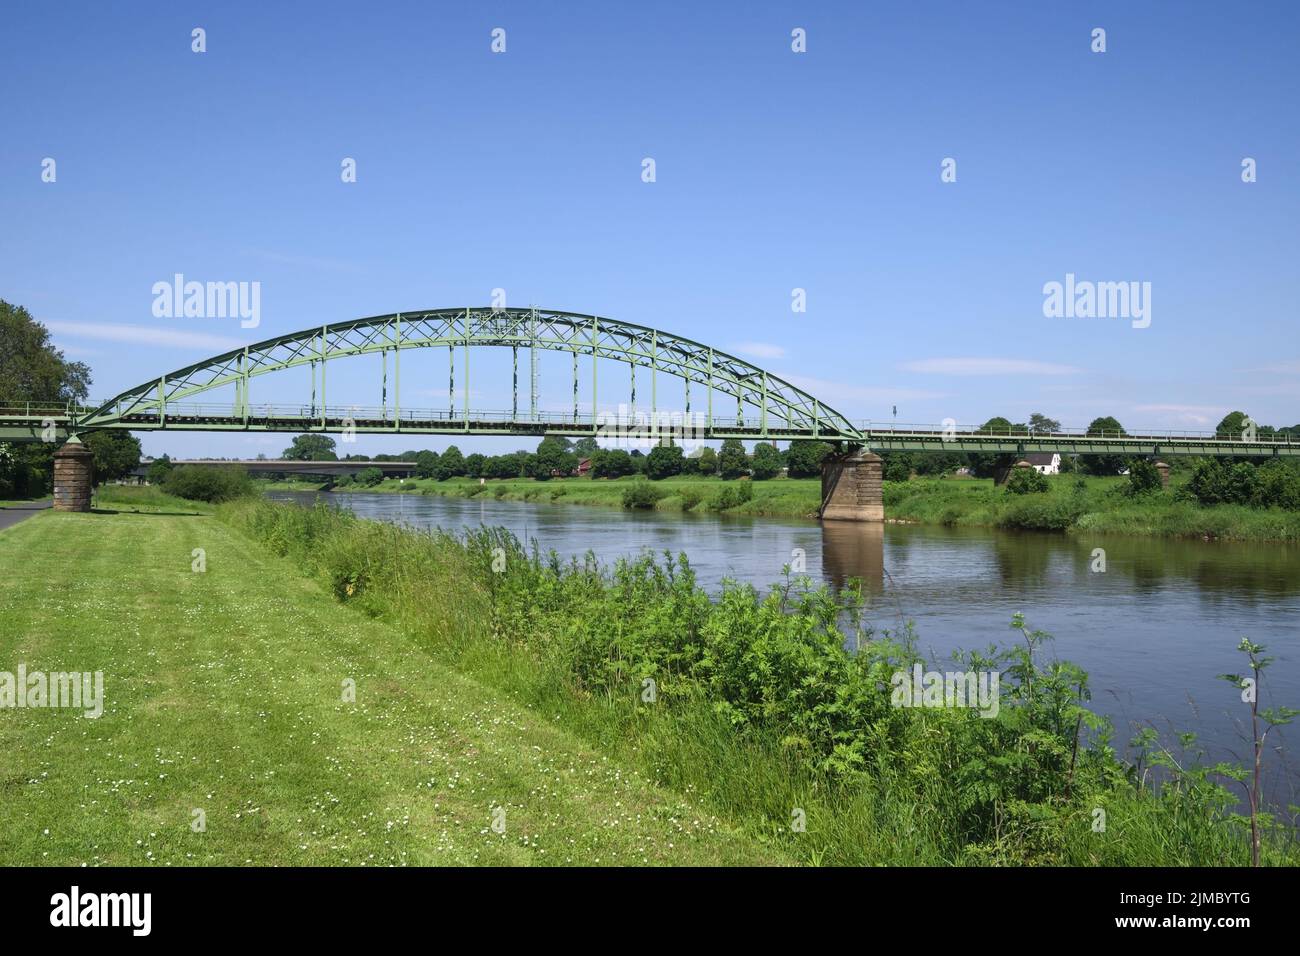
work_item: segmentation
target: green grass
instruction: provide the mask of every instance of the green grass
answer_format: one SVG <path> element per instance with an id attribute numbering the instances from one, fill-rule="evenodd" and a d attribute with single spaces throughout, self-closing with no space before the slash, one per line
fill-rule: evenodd
<path id="1" fill-rule="evenodd" d="M 342 602 L 414 635 L 434 658 L 524 705 L 657 784 L 697 800 L 759 842 L 809 864 L 1241 865 L 1248 857 L 1243 828 L 1225 809 L 1232 800 L 1191 754 L 1150 749 L 1145 760 L 1179 761 L 1172 786 L 1154 790 L 1145 771 L 1123 764 L 1103 742 L 1072 749 L 1078 711 L 1068 689 L 1078 679 L 1070 670 L 1040 669 L 1027 705 L 1024 682 L 1009 692 L 1001 721 L 965 713 L 890 708 L 888 679 L 896 646 L 883 635 L 864 635 L 859 656 L 844 653 L 839 610 L 823 591 L 759 594 L 739 585 L 712 595 L 697 589 L 684 565 L 671 569 L 642 561 L 613 570 L 525 556 L 510 538 L 486 531 L 462 539 L 368 522 L 329 508 L 299 509 L 262 502 L 240 502 L 220 508 L 218 517 L 299 562 Z M 1274 864 L 1296 863 L 1294 833 L 1283 824 L 1267 834 L 1265 859 Z M 479 627 L 459 626 L 433 596 L 451 594 L 478 607 Z M 658 681 L 659 699 L 650 706 L 641 697 L 647 675 Z M 795 834 L 789 825 L 797 809 L 806 815 L 807 831 Z M 1094 809 L 1107 811 L 1106 833 L 1093 831 Z"/>
<path id="2" fill-rule="evenodd" d="M 623 494 L 631 483 L 647 479 L 630 476 L 618 479 L 565 478 L 540 481 L 533 479 L 490 479 L 480 486 L 478 479 L 456 478 L 439 481 L 431 479 L 408 479 L 402 485 L 395 478 L 363 491 L 418 493 L 454 497 L 487 497 L 499 500 L 559 503 L 618 508 L 624 507 Z M 743 483 L 712 478 L 679 476 L 649 483 L 662 495 L 655 507 L 657 511 L 723 512 L 755 516 L 815 517 L 820 504 L 820 479 L 774 479 L 766 481 L 743 481 L 752 487 L 753 499 L 733 507 L 719 507 L 718 497 L 726 490 Z"/>
<path id="3" fill-rule="evenodd" d="M 984 480 L 921 479 L 883 484 L 886 517 L 926 524 L 995 527 L 1013 530 L 1059 531 L 1243 540 L 1300 541 L 1300 512 L 1229 505 L 1205 507 L 1175 499 L 1182 479 L 1172 480 L 1169 488 L 1134 499 L 1122 493 L 1128 479 L 1064 475 L 1050 477 L 1047 493 L 1015 495 Z"/>
<path id="4" fill-rule="evenodd" d="M 737 832 L 690 798 L 665 790 L 527 708 L 435 659 L 426 638 L 336 602 L 320 583 L 191 503 L 175 501 L 151 489 L 116 489 L 100 494 L 101 514 L 43 513 L 0 534 L 0 669 L 104 671 L 106 709 L 97 721 L 68 710 L 0 710 L 0 862 L 7 865 L 628 864 L 780 864 L 789 857 Z M 447 633 L 481 635 L 488 616 L 480 592 L 462 588 L 421 595 Z M 496 806 L 506 808 L 504 835 L 490 829 Z M 342 702 L 343 680 L 356 681 L 356 703 Z M 195 808 L 206 813 L 206 833 L 190 830 Z M 191 570 L 197 547 L 206 553 L 206 572 Z"/>

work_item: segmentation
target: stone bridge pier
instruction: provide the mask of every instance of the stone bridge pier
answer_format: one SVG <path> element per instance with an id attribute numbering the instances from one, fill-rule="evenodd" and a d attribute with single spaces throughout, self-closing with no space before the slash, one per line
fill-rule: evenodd
<path id="1" fill-rule="evenodd" d="M 93 487 L 93 454 L 75 435 L 54 453 L 53 498 L 53 509 L 60 511 L 87 512 L 91 511 L 91 499 Z"/>
<path id="2" fill-rule="evenodd" d="M 820 517 L 824 520 L 870 522 L 883 522 L 882 458 L 862 448 L 855 448 L 845 452 L 834 452 L 827 455 L 822 464 Z"/>

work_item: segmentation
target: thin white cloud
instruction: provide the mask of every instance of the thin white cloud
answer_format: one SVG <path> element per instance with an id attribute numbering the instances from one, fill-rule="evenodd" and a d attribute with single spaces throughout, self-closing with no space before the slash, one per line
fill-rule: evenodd
<path id="1" fill-rule="evenodd" d="M 1028 375 L 1057 376 L 1078 374 L 1084 370 L 1075 367 L 1032 360 L 978 357 L 954 357 L 926 359 L 903 363 L 899 368 L 909 372 L 928 374 L 963 376 Z"/>
<path id="2" fill-rule="evenodd" d="M 1293 375 L 1300 374 L 1300 360 L 1290 360 L 1272 364 L 1256 369 L 1246 369 L 1247 372 L 1259 372 L 1273 374 Z"/>
<path id="3" fill-rule="evenodd" d="M 786 355 L 786 351 L 783 347 L 773 344 L 758 342 L 743 342 L 734 347 L 739 354 L 762 359 L 780 359 Z"/>
<path id="4" fill-rule="evenodd" d="M 1160 416 L 1165 419 L 1187 424 L 1203 425 L 1214 424 L 1221 420 L 1227 411 L 1226 406 L 1215 406 L 1172 404 L 1142 404 L 1132 406 L 1132 412 L 1139 414 L 1147 413 Z"/>
<path id="5" fill-rule="evenodd" d="M 137 345 L 167 348 L 199 349 L 211 352 L 223 352 L 244 346 L 248 342 L 236 338 L 166 327 L 42 320 L 44 325 L 52 332 L 59 336 L 80 340 L 86 339 L 128 343 Z"/>

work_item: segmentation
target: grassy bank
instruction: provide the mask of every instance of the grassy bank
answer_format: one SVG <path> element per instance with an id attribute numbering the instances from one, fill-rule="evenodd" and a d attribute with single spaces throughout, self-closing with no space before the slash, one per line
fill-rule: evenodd
<path id="1" fill-rule="evenodd" d="M 1170 488 L 1135 499 L 1124 493 L 1128 479 L 1065 475 L 1048 477 L 1048 492 L 1018 495 L 993 484 L 992 480 L 916 478 L 906 482 L 885 482 L 882 489 L 887 520 L 926 524 L 990 527 L 1013 530 L 1102 533 L 1237 540 L 1300 541 L 1300 512 L 1229 505 L 1201 506 L 1175 499 L 1181 483 L 1176 480 Z M 628 489 L 640 481 L 652 492 L 654 510 L 787 517 L 815 517 L 820 504 L 819 479 L 777 479 L 766 481 L 726 481 L 716 478 L 678 477 L 651 482 L 636 477 L 613 480 L 570 479 L 534 480 L 423 479 L 387 480 L 367 491 L 571 504 L 624 508 Z"/>
<path id="2" fill-rule="evenodd" d="M 1066 664 L 1044 664 L 1043 634 L 1016 633 L 1024 649 L 968 657 L 963 670 L 997 668 L 1002 674 L 999 713 L 990 719 L 963 708 L 893 707 L 889 677 L 918 661 L 910 637 L 844 629 L 845 608 L 827 592 L 789 584 L 765 594 L 737 585 L 711 596 L 698 589 L 686 563 L 655 564 L 649 558 L 610 569 L 525 555 L 511 538 L 489 531 L 461 539 L 367 522 L 330 508 L 296 509 L 265 502 L 243 502 L 221 507 L 219 517 L 303 568 L 340 602 L 410 635 L 430 657 L 495 689 L 671 791 L 688 794 L 765 846 L 811 864 L 911 864 L 1241 865 L 1249 860 L 1246 831 L 1218 777 L 1181 749 L 1173 754 L 1149 743 L 1138 766 L 1122 763 L 1110 746 L 1108 727 L 1086 710 L 1086 676 Z M 1276 864 L 1297 861 L 1293 830 L 1268 828 L 1264 860 Z M 450 619 L 444 602 L 430 594 L 476 610 Z M 1166 767 L 1168 785 L 1153 788 L 1150 766 Z M 847 639 L 862 648 L 852 656 L 842 649 Z M 1105 811 L 1105 829 L 1096 830 L 1097 810 Z"/>
<path id="3" fill-rule="evenodd" d="M 1180 484 L 1175 480 L 1169 488 L 1136 498 L 1126 495 L 1127 479 L 1065 475 L 1049 477 L 1047 492 L 1017 495 L 986 481 L 923 479 L 884 483 L 884 503 L 887 517 L 930 524 L 995 527 L 1014 530 L 1103 533 L 1238 540 L 1300 541 L 1300 512 L 1230 505 L 1202 506 L 1176 499 Z"/>
<path id="4" fill-rule="evenodd" d="M 98 720 L 67 709 L 0 709 L 0 791 L 0 863 L 8 865 L 273 865 L 785 863 L 791 858 L 710 815 L 698 800 L 669 792 L 508 697 L 435 659 L 427 638 L 338 602 L 294 559 L 279 558 L 212 516 L 210 508 L 167 498 L 152 489 L 106 489 L 94 515 L 43 513 L 0 534 L 0 671 L 103 671 L 105 708 Z M 486 594 L 431 566 L 402 582 L 441 580 L 445 590 L 425 593 L 428 626 L 444 634 L 479 635 L 489 615 Z M 355 680 L 355 703 L 343 701 L 343 681 Z M 504 834 L 492 830 L 495 808 L 504 808 Z M 205 832 L 195 832 L 196 810 L 204 811 Z M 205 570 L 193 570 L 201 548 Z"/>

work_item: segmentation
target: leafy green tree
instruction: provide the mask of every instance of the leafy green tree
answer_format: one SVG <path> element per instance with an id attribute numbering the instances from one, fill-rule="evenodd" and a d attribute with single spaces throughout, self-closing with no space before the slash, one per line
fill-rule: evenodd
<path id="1" fill-rule="evenodd" d="M 719 462 L 719 470 L 723 479 L 734 479 L 746 474 L 748 470 L 748 463 L 743 444 L 739 439 L 726 439 L 722 444 L 718 458 Z"/>
<path id="2" fill-rule="evenodd" d="M 473 453 L 465 458 L 466 473 L 469 477 L 486 477 L 485 473 L 486 463 L 486 456 L 480 453 Z"/>
<path id="3" fill-rule="evenodd" d="M 572 449 L 573 453 L 580 458 L 591 458 L 600 450 L 597 441 L 594 437 L 583 437 L 574 442 Z"/>
<path id="4" fill-rule="evenodd" d="M 364 487 L 372 487 L 381 483 L 383 479 L 383 472 L 378 467 L 369 467 L 358 472 L 355 476 L 354 480 L 357 485 Z"/>
<path id="5" fill-rule="evenodd" d="M 86 446 L 93 454 L 94 475 L 96 482 L 106 482 L 120 479 L 140 465 L 141 447 L 139 440 L 128 432 L 113 430 L 102 430 L 86 434 L 83 439 Z"/>
<path id="6" fill-rule="evenodd" d="M 776 477 L 783 466 L 781 456 L 779 452 L 773 444 L 763 442 L 755 445 L 751 461 L 752 477 L 756 480 L 766 480 Z"/>
<path id="7" fill-rule="evenodd" d="M 1057 420 L 1049 418 L 1041 413 L 1036 412 L 1031 414 L 1028 425 L 1029 430 L 1035 433 L 1048 433 L 1061 431 L 1061 423 Z"/>
<path id="8" fill-rule="evenodd" d="M 416 475 L 421 478 L 435 478 L 437 474 L 437 467 L 440 456 L 433 450 L 422 450 L 415 454 L 414 459 L 416 463 Z"/>
<path id="9" fill-rule="evenodd" d="M 697 473 L 703 476 L 711 477 L 716 475 L 718 471 L 718 456 L 714 449 L 706 446 L 702 450 L 697 462 L 696 469 Z"/>
<path id="10" fill-rule="evenodd" d="M 66 361 L 62 353 L 51 344 L 48 330 L 24 308 L 0 299 L 0 394 L 0 398 L 7 401 L 54 403 L 86 400 L 90 382 L 90 369 L 83 363 Z"/>
<path id="11" fill-rule="evenodd" d="M 1100 455 L 1079 455 L 1079 465 L 1089 474 L 1102 476 L 1119 474 L 1127 466 L 1129 459 L 1125 455 L 1102 454 Z M 1086 434 L 1090 436 L 1115 437 L 1125 435 L 1123 427 L 1116 419 L 1110 416 L 1095 418 L 1088 427 Z"/>
<path id="12" fill-rule="evenodd" d="M 822 461 L 832 450 L 832 446 L 824 442 L 812 440 L 794 440 L 790 444 L 787 455 L 789 477 L 793 478 L 820 477 Z"/>
<path id="13" fill-rule="evenodd" d="M 1000 471 L 1011 467 L 1018 458 L 1014 453 L 999 454 L 978 452 L 968 454 L 969 466 L 973 475 L 983 478 L 992 477 Z M 994 435 L 1007 435 L 1015 428 L 1006 417 L 996 416 L 983 424 L 979 430 Z"/>
<path id="14" fill-rule="evenodd" d="M 635 470 L 633 462 L 627 451 L 620 449 L 605 449 L 597 452 L 592 458 L 592 465 L 591 474 L 593 478 L 608 478 L 613 479 L 633 474 Z"/>
<path id="15" fill-rule="evenodd" d="M 645 474 L 647 466 L 647 457 L 638 449 L 633 449 L 629 454 L 635 474 Z"/>
<path id="16" fill-rule="evenodd" d="M 882 479 L 886 481 L 908 481 L 912 473 L 915 456 L 909 453 L 901 452 L 888 452 L 882 455 Z"/>
<path id="17" fill-rule="evenodd" d="M 1216 427 L 1215 431 L 1217 435 L 1233 439 L 1240 439 L 1245 429 L 1245 423 L 1249 416 L 1241 411 L 1232 411 L 1225 416 Z"/>
<path id="18" fill-rule="evenodd" d="M 455 477 L 465 476 L 465 459 L 456 445 L 450 445 L 438 458 L 435 476 L 438 480 L 445 480 Z"/>
<path id="19" fill-rule="evenodd" d="M 282 453 L 282 458 L 286 459 L 306 461 L 337 461 L 336 445 L 335 440 L 327 435 L 315 433 L 297 435 L 293 440 L 291 446 Z"/>
<path id="20" fill-rule="evenodd" d="M 669 441 L 669 443 L 656 445 L 647 457 L 646 468 L 646 476 L 654 481 L 680 474 L 683 469 L 684 456 L 682 448 Z"/>
<path id="21" fill-rule="evenodd" d="M 536 454 L 529 460 L 529 475 L 537 480 L 549 480 L 556 473 L 563 476 L 569 475 L 577 466 L 577 456 L 568 449 L 568 441 L 554 436 L 547 436 L 540 442 Z"/>
<path id="22" fill-rule="evenodd" d="M 91 380 L 89 368 L 83 363 L 67 361 L 50 342 L 48 330 L 34 319 L 25 308 L 0 300 L 0 398 L 6 401 L 59 404 L 85 401 Z M 0 444 L 0 495 L 26 497 L 47 494 L 52 485 L 53 456 L 58 447 L 57 443 L 25 442 L 11 445 Z"/>
<path id="23" fill-rule="evenodd" d="M 150 463 L 147 469 L 146 480 L 152 486 L 159 486 L 163 484 L 167 476 L 174 467 L 168 455 L 164 454 Z"/>

